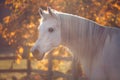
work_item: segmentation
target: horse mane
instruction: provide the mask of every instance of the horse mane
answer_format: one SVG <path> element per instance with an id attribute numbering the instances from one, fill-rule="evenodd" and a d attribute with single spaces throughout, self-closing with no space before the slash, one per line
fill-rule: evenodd
<path id="1" fill-rule="evenodd" d="M 108 37 L 111 38 L 112 36 L 113 35 L 117 33 L 117 31 L 120 31 L 118 28 L 111 28 L 103 26 L 100 25 L 93 21 L 86 19 L 85 18 L 70 14 L 59 12 L 55 13 L 60 21 L 61 31 L 62 44 L 64 45 L 68 45 L 66 46 L 73 50 L 72 52 L 74 53 L 74 57 L 78 59 L 78 61 L 81 57 L 84 61 L 84 59 L 89 59 L 89 57 L 93 57 L 99 54 L 97 54 L 97 53 L 102 50 L 105 44 L 105 42 Z"/>

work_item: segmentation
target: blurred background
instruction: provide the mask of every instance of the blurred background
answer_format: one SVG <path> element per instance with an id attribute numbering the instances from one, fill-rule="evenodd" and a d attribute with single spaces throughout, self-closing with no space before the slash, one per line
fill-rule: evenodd
<path id="1" fill-rule="evenodd" d="M 115 27 L 116 27 L 120 28 L 120 0 L 0 0 L 0 80 L 79 80 L 77 79 L 82 80 L 86 79 L 84 73 L 82 73 L 80 65 L 72 60 L 70 53 L 65 47 L 61 46 L 49 53 L 52 53 L 48 55 L 41 61 L 34 60 L 30 52 L 30 49 L 33 45 L 37 38 L 38 34 L 37 28 L 40 23 L 40 17 L 38 13 L 38 10 L 40 7 L 46 10 L 48 5 L 49 6 L 57 11 L 61 11 L 63 12 L 78 15 L 87 18 L 96 22 L 104 26 Z"/>

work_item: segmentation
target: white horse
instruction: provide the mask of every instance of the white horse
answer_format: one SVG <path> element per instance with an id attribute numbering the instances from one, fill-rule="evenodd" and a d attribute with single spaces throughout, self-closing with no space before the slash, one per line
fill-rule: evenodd
<path id="1" fill-rule="evenodd" d="M 67 47 L 71 50 L 72 53 L 74 58 L 78 60 L 82 66 L 83 71 L 88 79 L 89 80 L 120 80 L 120 29 L 118 28 L 113 28 L 102 26 L 92 21 L 75 15 L 59 12 L 56 11 L 49 8 L 48 7 L 48 11 L 46 12 L 41 9 L 39 11 L 40 15 L 42 18 L 42 19 L 41 23 L 38 29 L 39 31 L 39 37 L 35 44 L 31 50 L 32 51 L 34 56 L 38 59 L 42 59 L 45 53 L 58 46 L 61 44 Z"/>

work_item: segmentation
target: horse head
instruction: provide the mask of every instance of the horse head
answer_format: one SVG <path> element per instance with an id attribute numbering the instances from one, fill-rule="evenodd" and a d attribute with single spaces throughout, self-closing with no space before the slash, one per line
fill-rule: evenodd
<path id="1" fill-rule="evenodd" d="M 41 20 L 40 24 L 38 28 L 39 35 L 37 40 L 36 40 L 35 44 L 32 48 L 31 51 L 33 54 L 33 55 L 35 58 L 40 60 L 41 59 L 42 59 L 46 52 L 47 52 L 58 46 L 59 46 L 59 45 L 61 41 L 61 37 L 60 30 L 59 19 L 58 21 L 57 16 L 52 9 L 48 7 L 47 12 L 43 11 L 40 7 L 39 12 L 39 13 L 42 19 Z"/>

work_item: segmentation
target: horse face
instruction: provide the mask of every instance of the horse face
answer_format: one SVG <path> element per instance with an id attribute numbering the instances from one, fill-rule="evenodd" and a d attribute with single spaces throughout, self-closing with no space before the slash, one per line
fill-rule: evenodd
<path id="1" fill-rule="evenodd" d="M 60 29 L 58 21 L 56 17 L 55 18 L 55 13 L 54 13 L 49 9 L 48 8 L 49 13 L 44 13 L 41 9 L 40 11 L 40 15 L 41 15 L 43 19 L 39 27 L 38 26 L 39 36 L 36 42 L 35 41 L 35 45 L 32 47 L 31 51 L 33 54 L 33 55 L 35 58 L 40 60 L 44 57 L 45 53 L 56 47 L 60 44 L 61 40 Z"/>

